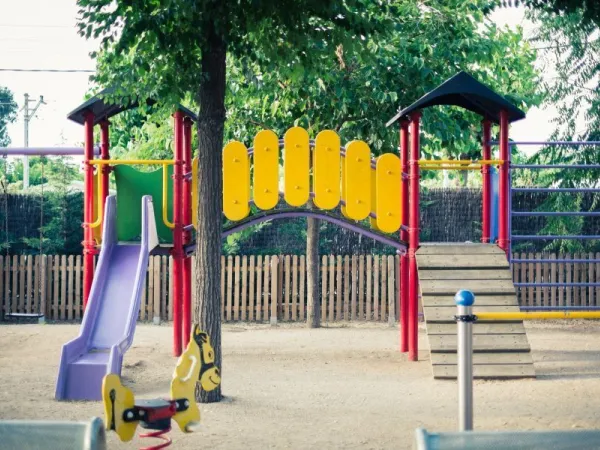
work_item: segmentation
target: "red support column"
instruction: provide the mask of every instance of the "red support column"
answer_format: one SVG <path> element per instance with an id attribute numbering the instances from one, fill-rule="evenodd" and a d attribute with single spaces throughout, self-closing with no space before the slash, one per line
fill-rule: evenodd
<path id="1" fill-rule="evenodd" d="M 400 123 L 400 153 L 402 173 L 402 227 L 400 233 L 400 239 L 408 244 L 409 238 L 409 234 L 407 229 L 409 217 L 409 184 L 408 180 L 409 162 L 409 121 L 404 119 Z M 400 352 L 408 352 L 408 321 L 409 313 L 408 309 L 409 297 L 409 263 L 408 254 L 406 253 L 400 257 L 400 279 L 399 306 L 400 338 Z"/>
<path id="2" fill-rule="evenodd" d="M 110 160 L 109 145 L 109 128 L 110 124 L 108 120 L 104 120 L 100 123 L 101 131 L 101 159 L 106 160 Z M 101 170 L 102 182 L 102 186 L 103 198 L 101 200 L 104 206 L 106 203 L 106 199 L 109 194 L 109 176 L 111 169 L 108 165 L 103 165 Z M 102 225 L 103 228 L 103 222 Z"/>
<path id="3" fill-rule="evenodd" d="M 94 170 L 93 166 L 89 164 L 89 160 L 94 159 L 93 145 L 94 115 L 91 111 L 84 112 L 84 218 L 84 239 L 83 243 L 84 265 L 83 288 L 83 308 L 85 312 L 94 276 L 94 265 L 95 245 L 92 230 L 88 225 L 93 222 L 93 200 L 94 178 L 93 174 Z"/>
<path id="4" fill-rule="evenodd" d="M 180 110 L 174 113 L 174 156 L 173 209 L 173 247 L 172 251 L 173 263 L 173 271 L 172 269 L 173 283 L 173 352 L 174 356 L 180 356 L 182 351 L 182 332 L 181 328 L 182 322 L 183 277 L 183 262 L 184 258 L 183 245 L 183 233 L 182 218 L 183 206 L 182 202 L 183 180 L 183 116 Z"/>
<path id="5" fill-rule="evenodd" d="M 499 219 L 498 228 L 498 246 L 508 254 L 509 249 L 508 224 L 508 194 L 509 196 L 508 188 L 509 164 L 510 158 L 508 140 L 508 114 L 506 110 L 500 111 L 500 122 L 499 157 L 503 162 L 499 168 L 499 172 L 498 215 Z"/>
<path id="6" fill-rule="evenodd" d="M 418 361 L 418 304 L 419 286 L 416 256 L 416 252 L 419 246 L 419 223 L 420 219 L 419 204 L 419 194 L 420 172 L 418 162 L 420 158 L 420 135 L 419 125 L 421 114 L 419 111 L 411 115 L 412 128 L 411 133 L 410 180 L 410 203 L 409 226 L 409 249 L 408 253 L 409 269 L 409 292 L 408 315 L 408 343 L 409 361 Z"/>
<path id="7" fill-rule="evenodd" d="M 490 167 L 488 164 L 482 166 L 481 173 L 482 171 L 482 234 L 481 243 L 490 243 L 491 217 L 491 190 Z M 491 160 L 491 154 L 490 142 L 491 138 L 491 124 L 489 120 L 486 119 L 482 121 L 482 130 L 483 134 L 482 145 L 482 158 L 485 160 Z"/>
<path id="8" fill-rule="evenodd" d="M 191 257 L 184 258 L 183 275 L 183 303 L 182 332 L 183 348 L 186 348 L 190 338 L 191 326 L 192 319 L 191 316 L 191 303 L 192 294 L 191 290 L 192 282 L 192 274 Z M 190 173 L 192 169 L 192 142 L 191 138 L 192 122 L 191 118 L 186 118 L 184 122 L 184 150 L 183 154 L 184 166 L 183 170 L 185 174 Z M 184 226 L 190 225 L 192 221 L 191 200 L 191 178 L 185 177 L 183 184 L 183 222 Z M 183 238 L 184 244 L 190 244 L 192 235 L 191 231 L 184 231 Z"/>

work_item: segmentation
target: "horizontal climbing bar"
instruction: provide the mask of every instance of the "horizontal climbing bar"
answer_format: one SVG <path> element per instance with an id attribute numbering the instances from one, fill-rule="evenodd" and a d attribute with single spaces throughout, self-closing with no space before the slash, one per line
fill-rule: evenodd
<path id="1" fill-rule="evenodd" d="M 562 312 L 492 312 L 474 313 L 478 320 L 491 321 L 511 321 L 534 320 L 545 320 L 568 319 L 600 319 L 600 311 L 597 312 L 593 311 L 564 311 Z"/>
<path id="2" fill-rule="evenodd" d="M 542 193 L 540 192 L 549 193 L 568 193 L 591 192 L 600 193 L 600 188 L 528 188 L 514 187 L 510 189 L 513 192 L 521 192 Z"/>
<path id="3" fill-rule="evenodd" d="M 509 145 L 514 146 L 518 145 L 529 146 L 527 145 L 542 146 L 596 146 L 600 145 L 600 141 L 545 141 L 517 141 L 513 142 L 509 142 Z M 489 145 L 499 145 L 499 141 L 491 141 Z"/>
<path id="4" fill-rule="evenodd" d="M 600 263 L 600 259 L 582 259 L 578 258 L 574 259 L 559 258 L 551 259 L 542 259 L 520 258 L 515 258 L 511 259 L 511 263 L 539 263 L 543 264 L 554 263 Z"/>
<path id="5" fill-rule="evenodd" d="M 544 211 L 546 212 L 536 211 L 513 211 L 512 214 L 514 216 L 532 216 L 530 217 L 537 216 L 586 216 L 590 217 L 593 216 L 600 216 L 600 211 L 590 212 L 589 211 L 585 212 L 575 212 L 571 211 L 565 212 L 552 212 Z"/>
<path id="6" fill-rule="evenodd" d="M 589 283 L 583 282 L 566 282 L 562 283 L 558 282 L 554 283 L 545 283 L 525 282 L 523 283 L 514 283 L 514 287 L 600 287 L 600 283 L 588 282 Z"/>
<path id="7" fill-rule="evenodd" d="M 425 166 L 420 166 L 420 169 L 425 170 L 480 170 L 482 166 L 481 165 L 471 166 L 460 166 L 458 165 L 452 166 L 432 165 L 430 165 Z"/>
<path id="8" fill-rule="evenodd" d="M 510 169 L 600 169 L 600 164 L 538 164 L 513 164 Z"/>
<path id="9" fill-rule="evenodd" d="M 558 311 L 600 311 L 600 306 L 521 306 L 520 310 L 525 312 L 530 311 L 553 311 L 551 310 Z"/>
<path id="10" fill-rule="evenodd" d="M 511 238 L 513 240 L 573 240 L 577 239 L 596 240 L 600 239 L 600 235 L 512 235 Z"/>
<path id="11" fill-rule="evenodd" d="M 4 147 L 0 147 L 0 155 L 5 156 L 68 156 L 72 155 L 79 156 L 84 156 L 84 147 L 9 147 L 11 148 Z M 100 155 L 100 146 L 93 146 L 93 154 L 96 156 Z"/>
<path id="12" fill-rule="evenodd" d="M 91 165 L 173 165 L 175 160 L 116 160 L 110 159 L 106 160 L 98 159 L 90 160 L 89 163 Z"/>
<path id="13" fill-rule="evenodd" d="M 492 165 L 501 164 L 505 161 L 501 160 L 448 160 L 450 159 L 444 160 L 434 160 L 436 159 L 430 160 L 422 159 L 418 161 L 419 166 L 428 165 L 440 165 L 444 164 L 459 165 L 471 165 L 475 164 L 484 165 Z"/>

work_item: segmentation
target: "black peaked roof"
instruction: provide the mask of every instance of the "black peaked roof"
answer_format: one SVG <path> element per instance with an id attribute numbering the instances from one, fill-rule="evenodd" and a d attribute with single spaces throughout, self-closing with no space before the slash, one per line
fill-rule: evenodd
<path id="1" fill-rule="evenodd" d="M 494 91 L 465 72 L 461 71 L 424 96 L 408 107 L 403 109 L 390 120 L 385 126 L 389 126 L 413 112 L 435 105 L 448 105 L 459 106 L 476 113 L 493 122 L 499 123 L 501 109 L 507 111 L 509 123 L 525 118 L 525 113 Z"/>
<path id="2" fill-rule="evenodd" d="M 138 107 L 139 103 L 133 100 L 125 104 L 111 103 L 104 98 L 115 92 L 114 88 L 107 88 L 85 102 L 68 114 L 67 118 L 79 124 L 83 125 L 85 120 L 84 115 L 85 111 L 91 111 L 94 115 L 94 124 L 97 124 L 124 111 Z M 178 110 L 188 117 L 195 121 L 197 120 L 197 116 L 190 110 L 181 105 L 178 105 Z M 152 99 L 148 99 L 146 102 L 149 106 L 158 103 Z"/>

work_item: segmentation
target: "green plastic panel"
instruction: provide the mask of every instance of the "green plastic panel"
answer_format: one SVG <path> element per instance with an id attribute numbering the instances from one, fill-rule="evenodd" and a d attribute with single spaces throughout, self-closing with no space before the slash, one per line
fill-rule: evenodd
<path id="1" fill-rule="evenodd" d="M 129 166 L 117 165 L 114 170 L 117 194 L 117 235 L 119 241 L 141 241 L 141 200 L 144 195 L 152 195 L 158 236 L 161 243 L 173 243 L 172 230 L 164 224 L 162 210 L 163 203 L 162 194 L 163 174 L 161 169 L 151 172 L 141 172 Z M 168 219 L 172 222 L 173 201 L 172 197 L 173 189 L 173 166 L 168 166 L 168 194 L 167 203 Z"/>

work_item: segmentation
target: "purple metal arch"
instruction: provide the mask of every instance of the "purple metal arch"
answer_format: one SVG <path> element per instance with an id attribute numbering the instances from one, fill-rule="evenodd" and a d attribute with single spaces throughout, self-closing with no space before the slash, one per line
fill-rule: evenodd
<path id="1" fill-rule="evenodd" d="M 334 217 L 328 214 L 311 211 L 285 211 L 254 216 L 246 221 L 223 230 L 222 235 L 222 239 L 232 234 L 240 231 L 248 227 L 265 221 L 279 219 L 290 218 L 309 217 L 324 220 L 360 234 L 387 245 L 394 247 L 402 252 L 406 251 L 407 245 L 402 241 L 393 239 L 360 226 L 340 218 Z"/>

